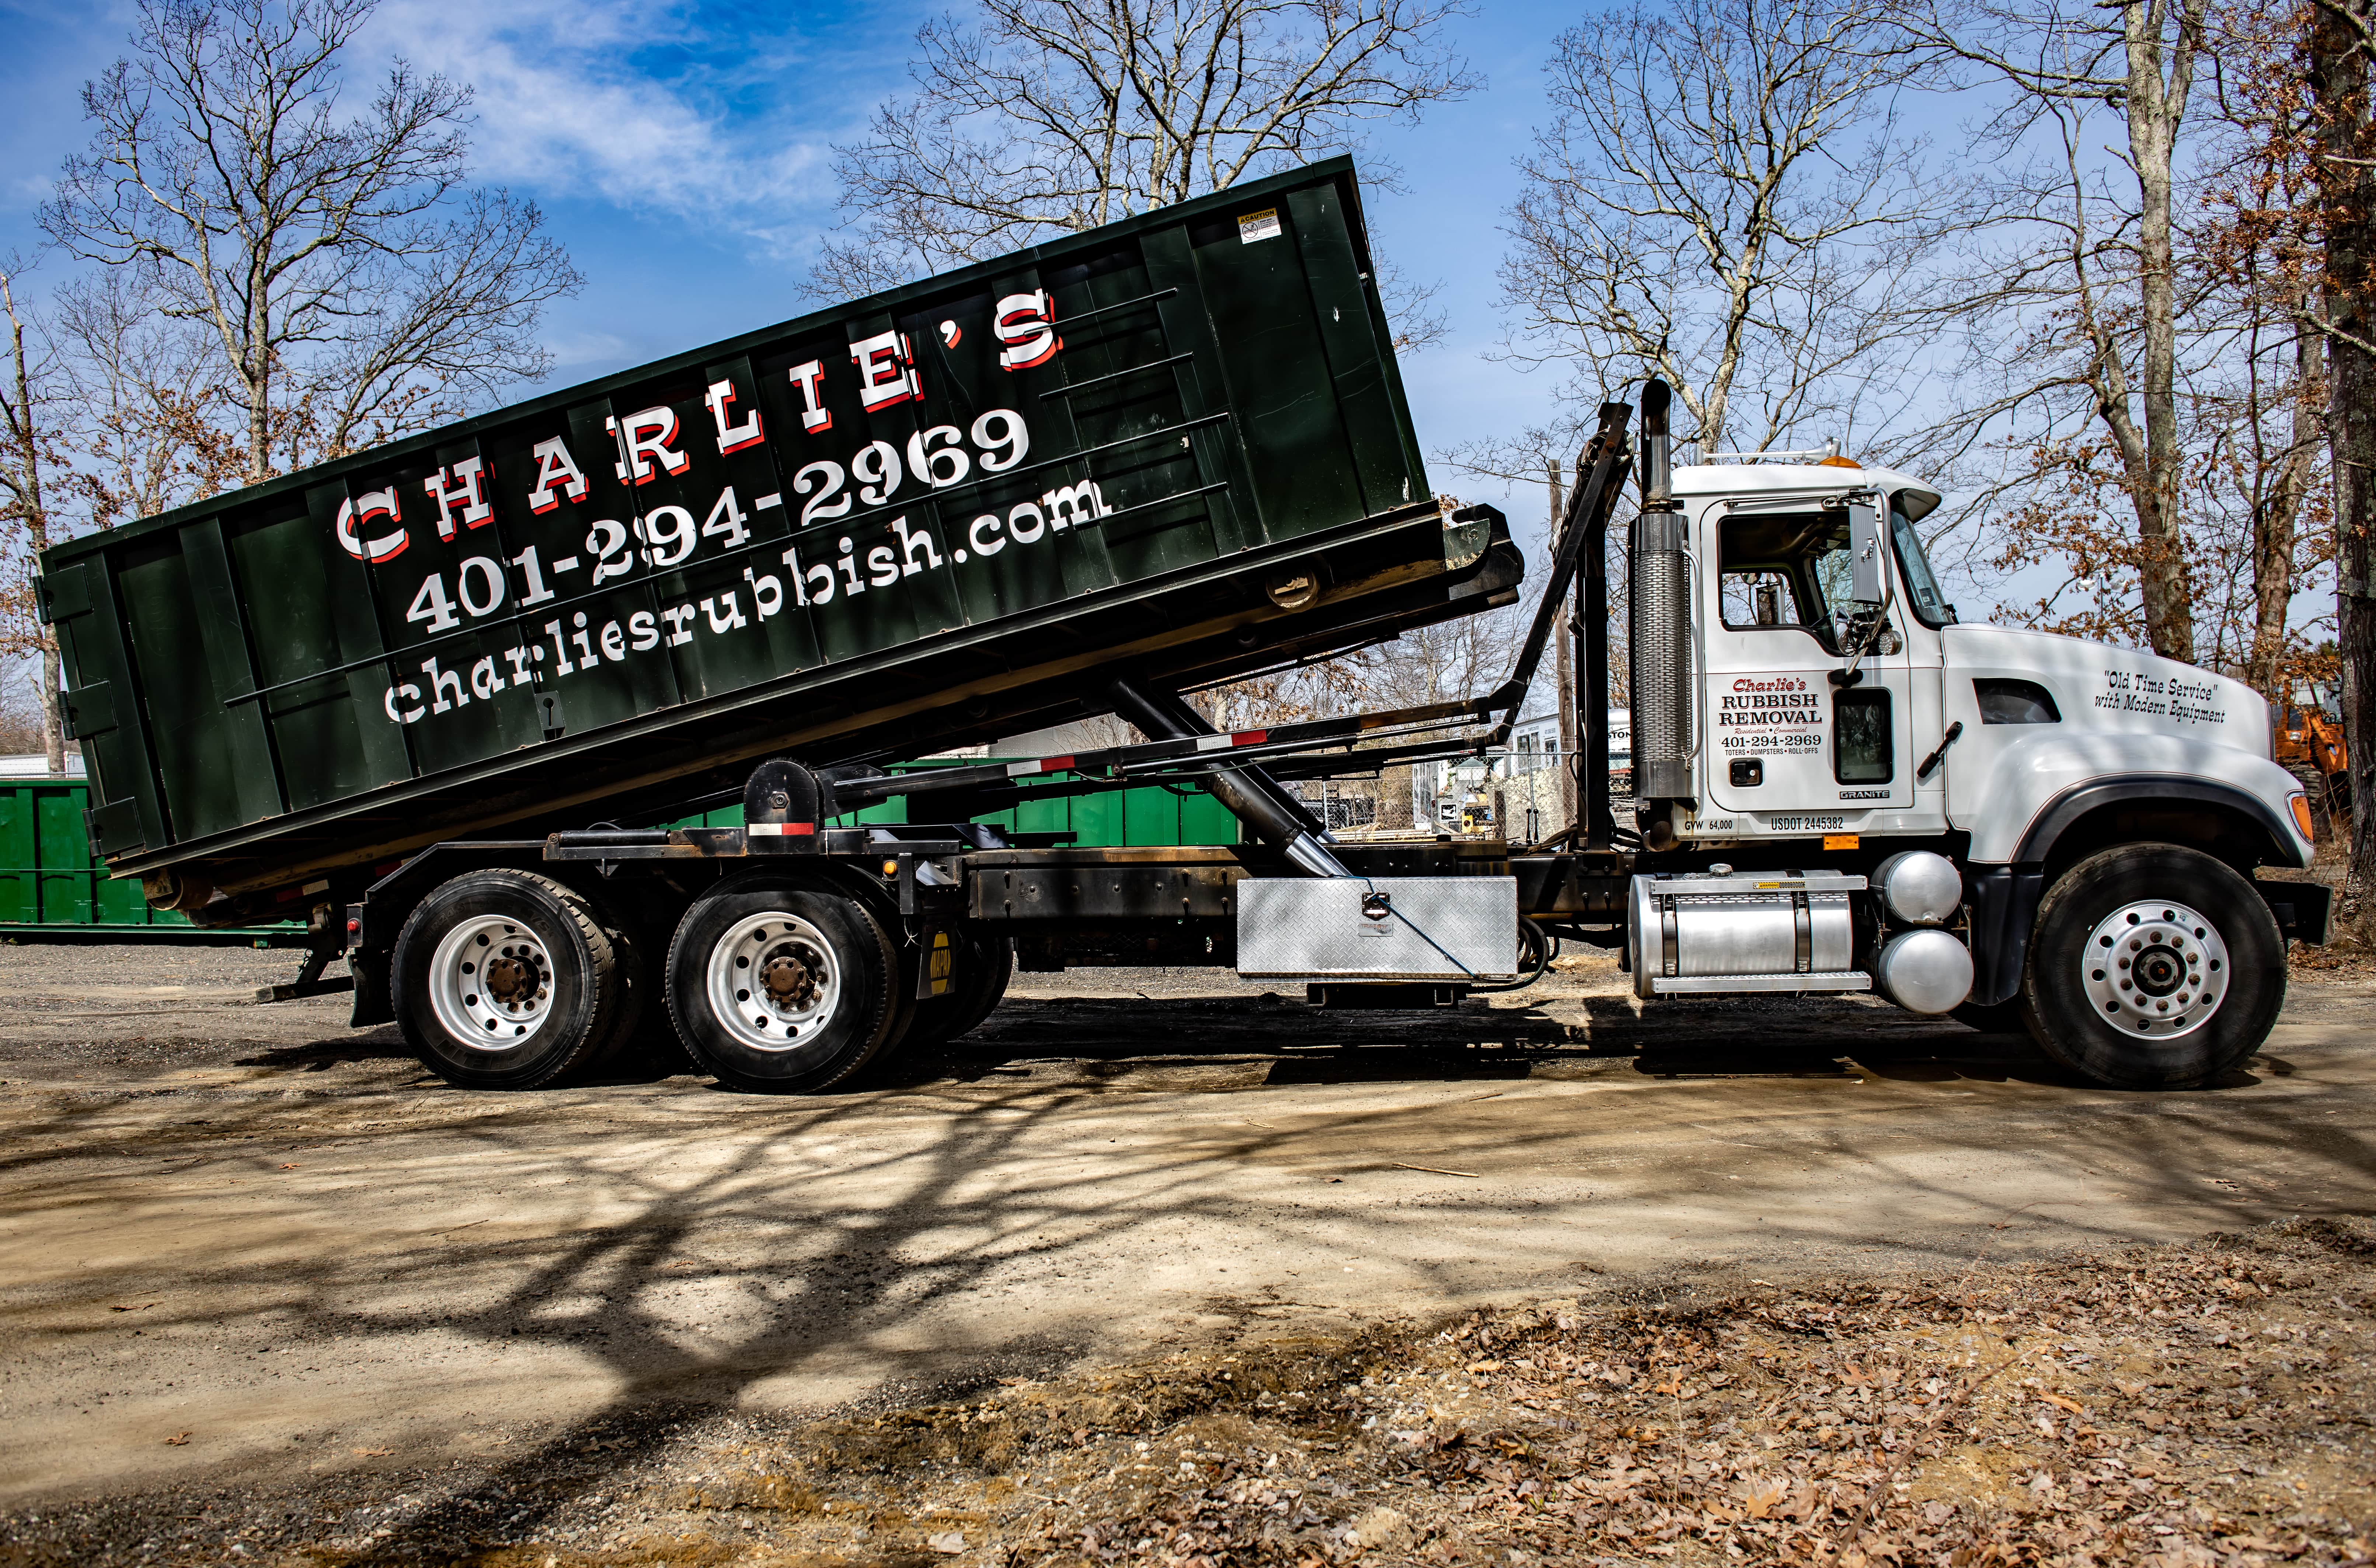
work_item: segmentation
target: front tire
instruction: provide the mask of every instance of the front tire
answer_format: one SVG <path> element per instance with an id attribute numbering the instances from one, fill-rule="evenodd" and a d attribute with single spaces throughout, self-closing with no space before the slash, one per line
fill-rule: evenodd
<path id="1" fill-rule="evenodd" d="M 526 872 L 499 868 L 463 873 L 436 887 L 410 914 L 400 930 L 392 956 L 390 990 L 398 1025 L 424 1064 L 458 1087 L 519 1089 L 541 1087 L 590 1060 L 633 1025 L 618 946 L 584 897 L 563 884 Z"/>
<path id="2" fill-rule="evenodd" d="M 668 959 L 667 1001 L 685 1048 L 698 1064 L 732 1087 L 759 1092 L 819 1092 L 856 1075 L 895 1036 L 907 1016 L 898 997 L 900 967 L 891 934 L 872 912 L 853 899 L 814 887 L 730 884 L 693 905 L 677 929 Z"/>
<path id="3" fill-rule="evenodd" d="M 2286 984 L 2285 943 L 2273 913 L 2251 883 L 2225 864 L 2201 852 L 2170 844 L 2116 846 L 2079 862 L 2064 873 L 2041 901 L 2026 963 L 2022 1000 L 2024 1021 L 2042 1049 L 2063 1065 L 2102 1085 L 2140 1089 L 2196 1087 L 2236 1068 L 2264 1042 L 2283 1004 Z"/>

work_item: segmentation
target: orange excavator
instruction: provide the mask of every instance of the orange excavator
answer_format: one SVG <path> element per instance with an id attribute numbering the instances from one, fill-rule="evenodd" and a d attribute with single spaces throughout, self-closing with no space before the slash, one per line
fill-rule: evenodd
<path id="1" fill-rule="evenodd" d="M 2347 821 L 2352 808 L 2346 748 L 2337 690 L 2329 683 L 2303 682 L 2296 685 L 2281 707 L 2281 719 L 2275 733 L 2275 759 L 2300 778 L 2313 801 L 2322 802 L 2330 822 Z"/>

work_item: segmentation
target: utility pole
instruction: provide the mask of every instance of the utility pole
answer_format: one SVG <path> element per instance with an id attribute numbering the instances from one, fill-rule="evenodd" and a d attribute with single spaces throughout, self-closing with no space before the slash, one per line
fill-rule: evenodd
<path id="1" fill-rule="evenodd" d="M 1579 823 L 1577 760 L 1579 736 L 1574 672 L 1571 647 L 1573 639 L 1562 627 L 1555 634 L 1559 761 L 1559 802 L 1563 826 L 1572 826 Z M 1549 538 L 1556 541 L 1563 517 L 1564 506 L 1562 460 L 1555 454 L 1546 460 L 1549 493 Z"/>

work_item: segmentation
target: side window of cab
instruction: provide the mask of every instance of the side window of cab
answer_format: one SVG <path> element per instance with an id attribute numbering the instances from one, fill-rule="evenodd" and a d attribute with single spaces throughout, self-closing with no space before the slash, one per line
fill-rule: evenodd
<path id="1" fill-rule="evenodd" d="M 1729 629 L 1798 628 L 1814 638 L 1829 654 L 1840 653 L 1835 611 L 1845 605 L 1850 586 L 1849 522 L 1846 510 L 1781 514 L 1736 514 L 1721 517 L 1717 526 L 1721 622 Z"/>

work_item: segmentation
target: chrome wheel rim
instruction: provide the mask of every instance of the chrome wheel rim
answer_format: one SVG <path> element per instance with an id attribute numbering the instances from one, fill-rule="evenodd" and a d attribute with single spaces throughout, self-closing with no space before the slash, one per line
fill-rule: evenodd
<path id="1" fill-rule="evenodd" d="M 449 1037 L 474 1050 L 497 1053 L 516 1049 L 538 1036 L 552 1014 L 553 962 L 542 940 L 519 921 L 484 915 L 461 921 L 440 941 L 433 956 L 429 989 L 433 1013 Z"/>
<path id="2" fill-rule="evenodd" d="M 829 1022 L 841 1003 L 843 983 L 833 945 L 814 925 L 786 911 L 769 911 L 745 917 L 724 932 L 713 947 L 707 967 L 707 990 L 711 1015 L 735 1042 L 754 1050 L 775 1052 L 799 1050 Z"/>
<path id="3" fill-rule="evenodd" d="M 2174 1039 L 2195 1032 L 2208 1024 L 2224 1004 L 2232 978 L 2228 951 L 2216 924 L 2190 907 L 2166 900 L 2142 900 L 2113 910 L 2091 932 L 2081 958 L 2083 984 L 2098 1016 L 2118 1029 L 2142 1039 Z"/>

